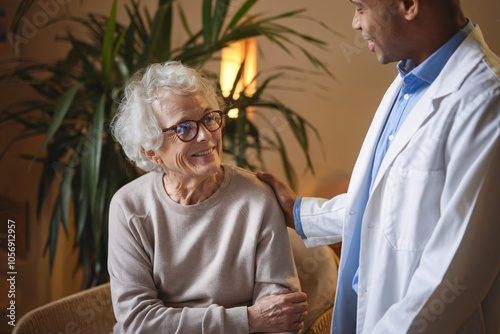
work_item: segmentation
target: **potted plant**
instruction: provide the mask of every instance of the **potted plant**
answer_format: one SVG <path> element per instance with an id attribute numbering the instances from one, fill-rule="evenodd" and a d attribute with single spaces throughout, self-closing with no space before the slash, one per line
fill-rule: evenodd
<path id="1" fill-rule="evenodd" d="M 229 43 L 251 37 L 263 36 L 290 53 L 292 47 L 305 55 L 318 68 L 331 75 L 323 63 L 301 44 L 323 46 L 325 43 L 280 23 L 282 19 L 299 17 L 303 10 L 290 11 L 273 16 L 249 15 L 250 10 L 258 0 L 244 0 L 233 16 L 227 15 L 232 0 L 202 0 L 203 25 L 199 32 L 191 30 L 181 7 L 174 8 L 174 0 L 159 0 L 154 16 L 143 8 L 138 0 L 131 0 L 126 9 L 130 23 L 126 26 L 116 21 L 117 4 L 115 0 L 109 16 L 90 14 L 83 18 L 71 17 L 66 19 L 82 25 L 88 32 L 88 39 L 78 38 L 67 32 L 65 39 L 72 46 L 64 58 L 53 64 L 39 64 L 18 59 L 15 71 L 2 75 L 1 82 L 7 84 L 31 85 L 40 97 L 10 106 L 3 110 L 0 121 L 14 121 L 24 125 L 26 132 L 10 141 L 22 140 L 28 136 L 46 135 L 37 153 L 30 157 L 34 163 L 44 164 L 39 186 L 37 212 L 39 216 L 45 198 L 55 185 L 58 192 L 57 202 L 53 205 L 49 236 L 45 248 L 49 255 L 51 269 L 53 264 L 60 224 L 67 230 L 70 223 L 75 225 L 75 246 L 79 252 L 79 263 L 84 269 L 83 289 L 107 281 L 107 250 L 108 208 L 111 198 L 118 188 L 139 175 L 139 171 L 126 162 L 119 147 L 113 140 L 107 127 L 116 110 L 122 87 L 132 74 L 149 63 L 175 59 L 189 65 L 201 67 Z M 229 95 L 225 97 L 228 107 L 239 109 L 239 117 L 227 119 L 224 135 L 224 152 L 232 155 L 239 166 L 252 169 L 259 167 L 256 161 L 262 161 L 262 150 L 279 151 L 289 182 L 294 185 L 294 172 L 287 156 L 285 145 L 278 131 L 274 131 L 275 137 L 263 136 L 255 122 L 247 117 L 247 108 L 252 107 L 263 117 L 275 112 L 284 116 L 307 161 L 309 169 L 313 169 L 309 155 L 308 129 L 317 135 L 315 128 L 297 113 L 272 97 L 266 97 L 265 93 L 270 83 L 278 79 L 284 72 L 261 77 L 256 92 L 251 95 L 244 90 L 236 97 L 236 84 L 241 74 L 241 69 Z M 176 11 L 189 38 L 179 47 L 172 47 L 173 26 L 171 22 Z M 11 29 L 15 34 L 20 19 L 27 11 L 32 1 L 22 0 Z M 255 159 L 249 159 L 248 151 L 253 150 Z M 41 112 L 46 118 L 32 117 Z M 70 218 L 71 204 L 74 212 Z"/>

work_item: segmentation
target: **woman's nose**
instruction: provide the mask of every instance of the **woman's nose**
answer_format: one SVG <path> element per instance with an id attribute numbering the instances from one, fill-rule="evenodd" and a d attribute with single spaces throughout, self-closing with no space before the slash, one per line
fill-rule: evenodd
<path id="1" fill-rule="evenodd" d="M 196 140 L 200 142 L 203 141 L 207 141 L 211 139 L 211 132 L 207 129 L 203 123 L 202 122 L 199 126 L 198 134 Z"/>

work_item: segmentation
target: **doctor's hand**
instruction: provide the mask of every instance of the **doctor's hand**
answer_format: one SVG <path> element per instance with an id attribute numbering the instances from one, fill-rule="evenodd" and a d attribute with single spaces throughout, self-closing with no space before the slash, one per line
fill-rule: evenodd
<path id="1" fill-rule="evenodd" d="M 294 191 L 273 175 L 269 173 L 261 172 L 257 173 L 258 178 L 267 183 L 272 187 L 285 216 L 287 226 L 291 228 L 295 229 L 293 214 L 293 207 L 297 196 Z"/>
<path id="2" fill-rule="evenodd" d="M 302 292 L 290 292 L 279 295 L 271 295 L 263 297 L 257 300 L 254 305 L 247 308 L 249 327 L 250 333 L 259 332 L 274 332 L 297 331 L 303 328 L 303 322 L 307 314 L 308 307 L 306 294 Z"/>

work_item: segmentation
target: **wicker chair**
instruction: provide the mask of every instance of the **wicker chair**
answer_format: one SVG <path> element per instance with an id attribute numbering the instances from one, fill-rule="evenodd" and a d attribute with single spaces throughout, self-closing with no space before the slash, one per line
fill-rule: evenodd
<path id="1" fill-rule="evenodd" d="M 105 333 L 111 333 L 116 322 L 112 307 L 111 299 L 110 284 L 108 283 L 79 292 L 42 306 L 25 314 L 17 323 L 12 333 L 15 334 L 65 333 L 92 333 L 96 334 Z"/>
<path id="2" fill-rule="evenodd" d="M 82 291 L 40 307 L 27 313 L 19 320 L 14 329 L 13 334 L 66 333 L 94 334 L 111 333 L 116 322 L 113 311 L 111 299 L 110 284 L 108 283 L 90 289 Z M 293 253 L 303 290 L 308 294 L 309 310 L 309 315 L 305 322 L 304 334 L 329 334 L 336 281 L 336 274 L 338 259 L 333 251 L 327 246 L 314 249 L 306 249 L 297 234 L 294 232 L 289 234 Z"/>

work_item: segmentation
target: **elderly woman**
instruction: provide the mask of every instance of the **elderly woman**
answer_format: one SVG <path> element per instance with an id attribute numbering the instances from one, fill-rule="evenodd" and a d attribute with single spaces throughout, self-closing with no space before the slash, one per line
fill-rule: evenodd
<path id="1" fill-rule="evenodd" d="M 113 134 L 130 160 L 148 173 L 126 185 L 117 192 L 111 202 L 109 225 L 109 268 L 113 306 L 117 321 L 114 333 L 238 333 L 292 331 L 299 330 L 306 315 L 307 304 L 305 294 L 299 291 L 299 285 L 291 254 L 283 214 L 270 187 L 259 181 L 253 173 L 221 163 L 223 115 L 213 85 L 197 71 L 174 61 L 161 64 L 154 64 L 136 74 L 125 87 L 125 94 L 112 125 Z"/>

